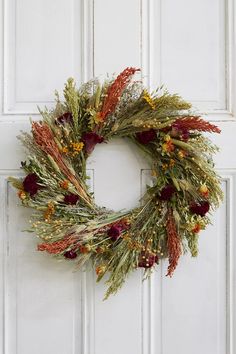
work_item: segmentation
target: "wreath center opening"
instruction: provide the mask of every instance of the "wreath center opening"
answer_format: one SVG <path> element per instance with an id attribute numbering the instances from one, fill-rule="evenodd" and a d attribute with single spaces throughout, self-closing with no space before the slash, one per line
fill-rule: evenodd
<path id="1" fill-rule="evenodd" d="M 139 201 L 142 195 L 145 191 L 144 171 L 150 168 L 147 159 L 137 145 L 128 139 L 126 138 L 114 138 L 107 143 L 97 144 L 93 152 L 87 162 L 87 170 L 93 170 L 92 176 L 90 182 L 93 189 L 96 204 L 116 211 L 124 209 L 130 209 L 139 205 Z"/>

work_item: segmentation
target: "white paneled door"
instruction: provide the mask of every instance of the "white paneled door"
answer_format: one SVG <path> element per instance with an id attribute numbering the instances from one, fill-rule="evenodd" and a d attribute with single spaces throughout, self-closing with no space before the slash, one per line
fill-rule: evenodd
<path id="1" fill-rule="evenodd" d="M 235 267 L 236 158 L 235 75 L 234 0 L 10 0 L 0 0 L 1 37 L 0 154 L 0 354 L 235 354 Z M 96 285 L 94 274 L 88 270 L 75 272 L 70 262 L 59 263 L 47 256 L 36 251 L 36 241 L 32 235 L 22 231 L 27 227 L 30 212 L 18 206 L 19 202 L 15 192 L 7 182 L 8 175 L 18 176 L 20 161 L 24 159 L 24 153 L 16 137 L 20 130 L 29 130 L 29 116 L 37 119 L 37 106 L 52 105 L 54 88 L 61 89 L 68 76 L 74 76 L 79 84 L 95 75 L 119 72 L 127 66 L 140 67 L 146 84 L 151 88 L 164 84 L 173 92 L 180 93 L 212 121 L 216 121 L 222 130 L 221 135 L 213 138 L 222 149 L 216 158 L 216 165 L 222 177 L 222 186 L 225 196 L 223 204 L 214 216 L 212 226 L 200 236 L 200 253 L 198 259 L 183 257 L 173 279 L 165 278 L 167 263 L 163 262 L 150 280 L 143 283 L 141 270 L 134 273 L 119 294 L 105 302 L 102 301 L 105 288 L 103 284 Z M 134 146 L 118 140 L 97 147 L 90 159 L 88 166 L 96 199 L 99 204 L 118 209 L 136 205 L 149 177 L 149 168 Z"/>

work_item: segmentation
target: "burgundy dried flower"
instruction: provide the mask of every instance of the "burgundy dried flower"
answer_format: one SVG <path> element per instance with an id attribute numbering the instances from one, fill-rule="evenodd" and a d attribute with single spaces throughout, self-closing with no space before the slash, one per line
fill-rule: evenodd
<path id="1" fill-rule="evenodd" d="M 126 230 L 130 228 L 130 220 L 126 219 L 128 218 L 124 218 L 120 220 L 116 223 L 112 225 L 117 226 L 122 232 L 122 230 Z"/>
<path id="2" fill-rule="evenodd" d="M 186 142 L 188 141 L 190 135 L 188 130 L 182 129 L 181 139 Z"/>
<path id="3" fill-rule="evenodd" d="M 120 237 L 121 231 L 120 227 L 114 225 L 107 231 L 107 235 L 112 239 L 110 240 L 115 241 Z"/>
<path id="4" fill-rule="evenodd" d="M 87 133 L 83 133 L 82 138 L 81 136 L 81 140 L 85 145 L 85 147 L 86 153 L 90 154 L 93 150 L 96 144 L 101 143 L 104 141 L 104 138 L 93 132 L 89 132 Z"/>
<path id="5" fill-rule="evenodd" d="M 208 201 L 202 201 L 200 202 L 193 202 L 190 206 L 189 208 L 192 213 L 195 214 L 199 215 L 203 217 L 204 217 L 209 210 L 210 209 L 210 205 Z"/>
<path id="6" fill-rule="evenodd" d="M 175 138 L 179 138 L 184 141 L 188 141 L 190 134 L 189 135 L 189 130 L 187 128 L 179 126 L 177 123 L 174 123 L 170 132 L 171 137 Z"/>
<path id="7" fill-rule="evenodd" d="M 172 126 L 171 125 L 166 127 L 165 127 L 159 130 L 162 132 L 165 133 L 170 133 L 171 135 Z"/>
<path id="8" fill-rule="evenodd" d="M 142 251 L 140 255 L 140 258 L 138 263 L 138 267 L 147 268 L 151 268 L 154 264 L 158 262 L 158 258 L 157 255 L 153 254 L 143 251 Z"/>
<path id="9" fill-rule="evenodd" d="M 34 173 L 29 173 L 25 178 L 23 182 L 24 191 L 29 193 L 31 197 L 35 195 L 41 187 L 40 186 L 38 183 L 38 176 Z"/>
<path id="10" fill-rule="evenodd" d="M 171 199 L 173 195 L 176 191 L 175 187 L 172 185 L 170 184 L 166 186 L 161 190 L 159 198 L 160 200 L 167 201 Z"/>
<path id="11" fill-rule="evenodd" d="M 136 133 L 136 138 L 140 144 L 144 144 L 145 145 L 155 140 L 156 138 L 156 133 L 154 129 L 149 129 L 151 130 Z"/>
<path id="12" fill-rule="evenodd" d="M 67 112 L 63 114 L 57 118 L 56 123 L 60 124 L 71 123 L 73 120 L 72 114 L 69 112 Z"/>
<path id="13" fill-rule="evenodd" d="M 70 194 L 66 194 L 64 197 L 64 203 L 66 204 L 75 205 L 79 199 L 79 196 L 75 194 L 71 193 Z"/>
<path id="14" fill-rule="evenodd" d="M 173 125 L 169 131 L 167 129 L 166 133 L 170 133 L 168 134 L 173 138 L 179 138 L 180 136 L 180 131 Z"/>
<path id="15" fill-rule="evenodd" d="M 70 251 L 66 251 L 64 254 L 64 257 L 68 259 L 75 259 L 77 257 L 77 253 L 71 250 L 68 250 Z"/>

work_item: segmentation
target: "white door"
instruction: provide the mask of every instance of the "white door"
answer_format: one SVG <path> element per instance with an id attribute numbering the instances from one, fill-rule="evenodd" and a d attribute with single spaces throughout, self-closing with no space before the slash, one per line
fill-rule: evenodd
<path id="1" fill-rule="evenodd" d="M 0 164 L 0 256 L 0 354 L 235 354 L 235 279 L 234 266 L 236 254 L 235 250 L 236 150 L 236 133 L 234 84 L 235 86 L 234 0 L 1 0 L 1 67 Z M 105 288 L 103 284 L 96 285 L 94 274 L 88 271 L 75 273 L 70 264 L 57 262 L 46 255 L 36 251 L 36 241 L 32 234 L 24 233 L 31 212 L 20 207 L 16 194 L 7 181 L 8 175 L 20 175 L 19 166 L 25 155 L 16 137 L 20 130 L 29 130 L 29 115 L 37 120 L 37 106 L 51 105 L 55 88 L 61 89 L 66 78 L 73 75 L 79 83 L 92 77 L 106 73 L 119 72 L 127 66 L 141 67 L 146 84 L 153 88 L 163 83 L 173 92 L 180 93 L 220 126 L 222 134 L 213 138 L 222 150 L 216 157 L 217 168 L 222 176 L 222 184 L 225 195 L 224 203 L 214 216 L 212 226 L 200 236 L 200 253 L 198 259 L 183 256 L 172 280 L 165 277 L 167 264 L 163 262 L 150 280 L 143 283 L 141 271 L 134 273 L 119 294 L 103 303 L 102 299 Z M 99 146 L 92 156 L 88 168 L 92 170 L 94 190 L 97 202 L 117 209 L 137 205 L 140 191 L 148 178 L 148 167 L 134 148 L 119 142 L 111 143 L 106 146 Z"/>

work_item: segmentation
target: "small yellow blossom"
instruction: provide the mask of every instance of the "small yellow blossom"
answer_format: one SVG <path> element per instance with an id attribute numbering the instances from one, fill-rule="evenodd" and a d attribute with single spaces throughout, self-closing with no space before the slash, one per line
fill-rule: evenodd
<path id="1" fill-rule="evenodd" d="M 97 254 L 100 254 L 105 252 L 105 248 L 103 247 L 97 247 L 95 251 Z"/>
<path id="2" fill-rule="evenodd" d="M 201 227 L 200 223 L 196 223 L 191 231 L 194 233 L 196 233 L 196 234 L 200 232 L 201 231 Z"/>
<path id="3" fill-rule="evenodd" d="M 162 144 L 162 150 L 164 153 L 168 153 L 173 152 L 175 148 L 174 144 L 173 144 L 171 139 L 166 142 L 167 143 Z"/>
<path id="4" fill-rule="evenodd" d="M 206 184 L 202 185 L 199 189 L 200 194 L 204 197 L 207 198 L 209 195 L 209 191 L 206 185 L 204 185 Z"/>
<path id="5" fill-rule="evenodd" d="M 95 123 L 97 124 L 103 122 L 104 118 L 102 116 L 100 112 L 97 112 L 93 117 Z"/>
<path id="6" fill-rule="evenodd" d="M 81 253 L 85 254 L 90 252 L 92 248 L 91 245 L 87 244 L 88 245 L 81 245 L 80 248 L 79 247 Z"/>
<path id="7" fill-rule="evenodd" d="M 97 267 L 96 268 L 96 274 L 99 276 L 104 274 L 106 270 L 106 266 L 105 265 L 101 265 Z"/>
<path id="8" fill-rule="evenodd" d="M 178 156 L 181 160 L 182 159 L 185 157 L 186 157 L 187 154 L 186 151 L 182 150 L 179 150 L 178 152 Z"/>
<path id="9" fill-rule="evenodd" d="M 84 147 L 84 143 L 82 142 L 74 142 L 70 141 L 70 143 L 69 147 L 67 146 L 62 147 L 61 151 L 63 152 L 61 153 L 67 154 L 71 154 L 72 156 L 76 156 L 83 148 Z"/>
<path id="10" fill-rule="evenodd" d="M 125 240 L 130 241 L 131 239 L 130 234 L 128 233 L 126 233 L 120 236 Z"/>
<path id="11" fill-rule="evenodd" d="M 49 202 L 46 210 L 44 214 L 44 217 L 45 221 L 50 221 L 51 217 L 55 212 L 55 207 L 53 202 Z"/>
<path id="12" fill-rule="evenodd" d="M 171 138 L 169 134 L 166 134 L 164 138 L 164 139 L 166 142 L 170 142 L 171 140 Z"/>
<path id="13" fill-rule="evenodd" d="M 144 90 L 143 94 L 143 98 L 149 105 L 154 111 L 155 107 L 156 109 L 155 104 L 152 98 L 148 92 L 147 90 Z"/>
<path id="14" fill-rule="evenodd" d="M 69 181 L 67 180 L 63 180 L 65 181 L 61 181 L 59 184 L 61 188 L 67 190 L 69 186 Z"/>
<path id="15" fill-rule="evenodd" d="M 152 177 L 156 177 L 158 174 L 156 170 L 152 170 L 151 173 Z"/>
<path id="16" fill-rule="evenodd" d="M 62 153 L 63 153 L 67 154 L 68 152 L 69 151 L 67 146 L 65 146 L 61 149 Z"/>
<path id="17" fill-rule="evenodd" d="M 71 146 L 72 148 L 75 153 L 79 153 L 83 148 L 84 144 L 83 142 L 79 142 L 73 143 L 72 141 Z"/>
<path id="18" fill-rule="evenodd" d="M 21 190 L 18 192 L 18 197 L 22 200 L 24 200 L 26 198 L 26 194 L 25 191 Z"/>
<path id="19" fill-rule="evenodd" d="M 170 159 L 169 165 L 171 169 L 175 164 L 175 160 L 174 159 Z"/>
<path id="20" fill-rule="evenodd" d="M 165 143 L 162 144 L 162 151 L 165 153 L 169 153 L 174 151 L 175 147 L 169 134 L 166 134 L 164 138 Z"/>
<path id="21" fill-rule="evenodd" d="M 163 170 L 167 170 L 168 169 L 168 165 L 169 164 L 166 163 L 162 164 L 162 168 Z"/>

